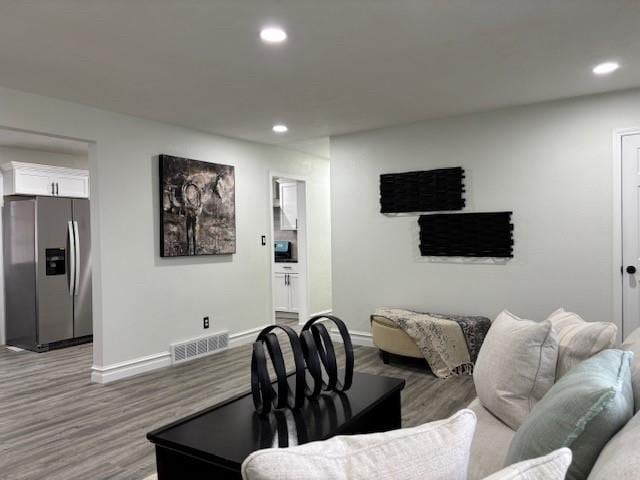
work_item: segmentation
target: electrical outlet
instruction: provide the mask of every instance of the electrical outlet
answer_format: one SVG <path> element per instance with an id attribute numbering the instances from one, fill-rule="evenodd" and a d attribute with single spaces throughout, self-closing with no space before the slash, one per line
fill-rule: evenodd
<path id="1" fill-rule="evenodd" d="M 204 329 L 208 329 L 210 325 L 209 317 L 207 316 L 203 318 L 203 327 Z"/>

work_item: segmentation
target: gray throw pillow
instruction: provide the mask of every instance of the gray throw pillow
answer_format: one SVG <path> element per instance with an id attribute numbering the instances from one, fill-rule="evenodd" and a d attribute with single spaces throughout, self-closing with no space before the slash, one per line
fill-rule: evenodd
<path id="1" fill-rule="evenodd" d="M 634 354 L 617 350 L 605 350 L 586 360 L 565 374 L 546 394 L 515 434 L 507 454 L 506 465 L 545 455 L 559 448 L 566 447 L 572 449 L 573 459 L 567 475 L 567 480 L 583 480 L 587 478 L 600 452 L 607 443 L 628 421 L 632 417 L 634 404 L 630 375 L 630 362 Z"/>
<path id="2" fill-rule="evenodd" d="M 564 480 L 572 458 L 571 450 L 566 448 L 562 448 L 540 458 L 523 461 L 505 468 L 483 479 L 484 480 Z"/>
<path id="3" fill-rule="evenodd" d="M 640 455 L 638 455 L 638 447 L 640 444 L 640 414 L 636 414 L 607 444 L 600 454 L 587 480 L 637 480 L 640 475 Z"/>
<path id="4" fill-rule="evenodd" d="M 635 407 L 635 412 L 640 411 L 640 328 L 632 332 L 625 340 L 622 346 L 622 350 L 631 351 L 635 355 L 631 365 L 631 369 L 632 383 L 634 391 Z"/>
<path id="5" fill-rule="evenodd" d="M 538 322 L 521 319 L 505 309 L 494 321 L 485 338 L 474 369 L 473 377 L 478 397 L 484 407 L 515 431 L 530 414 L 533 407 L 554 384 L 558 352 L 557 338 L 550 321 Z"/>
<path id="6" fill-rule="evenodd" d="M 556 374 L 556 382 L 572 368 L 599 352 L 607 349 L 614 348 L 616 340 L 617 328 L 614 323 L 602 322 L 588 322 L 584 320 L 577 314 L 560 308 L 552 313 L 548 318 L 557 334 L 559 347 Z"/>

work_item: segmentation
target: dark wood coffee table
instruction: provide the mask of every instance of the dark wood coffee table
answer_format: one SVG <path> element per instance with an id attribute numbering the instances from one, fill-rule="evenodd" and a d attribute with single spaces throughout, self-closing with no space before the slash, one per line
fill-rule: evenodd
<path id="1" fill-rule="evenodd" d="M 149 433 L 146 437 L 155 444 L 158 480 L 183 479 L 241 479 L 240 468 L 242 463 L 250 453 L 261 448 L 283 447 L 326 439 L 336 435 L 380 432 L 401 428 L 401 392 L 405 384 L 405 380 L 354 372 L 353 386 L 345 393 L 325 393 L 317 401 L 306 401 L 304 406 L 296 412 L 286 411 L 273 413 L 264 419 L 255 414 L 250 392 L 246 393 L 182 419 Z"/>

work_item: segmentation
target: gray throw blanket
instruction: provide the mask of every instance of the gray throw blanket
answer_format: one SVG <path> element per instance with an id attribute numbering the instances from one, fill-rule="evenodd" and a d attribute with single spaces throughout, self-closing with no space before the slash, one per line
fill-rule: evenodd
<path id="1" fill-rule="evenodd" d="M 462 330 L 467 346 L 471 362 L 475 364 L 481 347 L 488 331 L 491 326 L 491 319 L 481 316 L 469 316 L 451 315 L 434 313 L 430 313 L 431 316 L 438 317 L 456 322 Z"/>
<path id="2" fill-rule="evenodd" d="M 449 315 L 434 313 L 424 313 L 392 308 L 378 308 L 371 318 L 382 317 L 393 322 L 413 339 L 429 364 L 434 374 L 441 378 L 446 378 L 452 375 L 471 374 L 481 346 L 492 322 L 486 317 L 474 316 Z"/>

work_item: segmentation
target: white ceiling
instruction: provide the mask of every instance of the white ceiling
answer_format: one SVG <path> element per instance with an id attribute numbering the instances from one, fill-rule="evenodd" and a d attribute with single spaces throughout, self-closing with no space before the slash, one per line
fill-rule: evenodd
<path id="1" fill-rule="evenodd" d="M 640 0 L 125 0 L 0 0 L 0 85 L 216 133 L 263 142 L 299 142 L 313 138 L 462 113 L 640 86 Z M 263 45 L 258 38 L 259 28 L 265 23 L 277 23 L 288 29 L 289 41 L 282 45 Z M 618 59 L 624 68 L 610 77 L 593 77 L 590 67 L 606 59 Z M 269 128 L 276 122 L 286 123 L 291 131 L 278 137 Z"/>
<path id="2" fill-rule="evenodd" d="M 22 131 L 0 128 L 0 147 L 4 147 L 33 150 L 71 155 L 88 156 L 88 144 L 84 142 L 62 138 L 54 137 Z"/>

